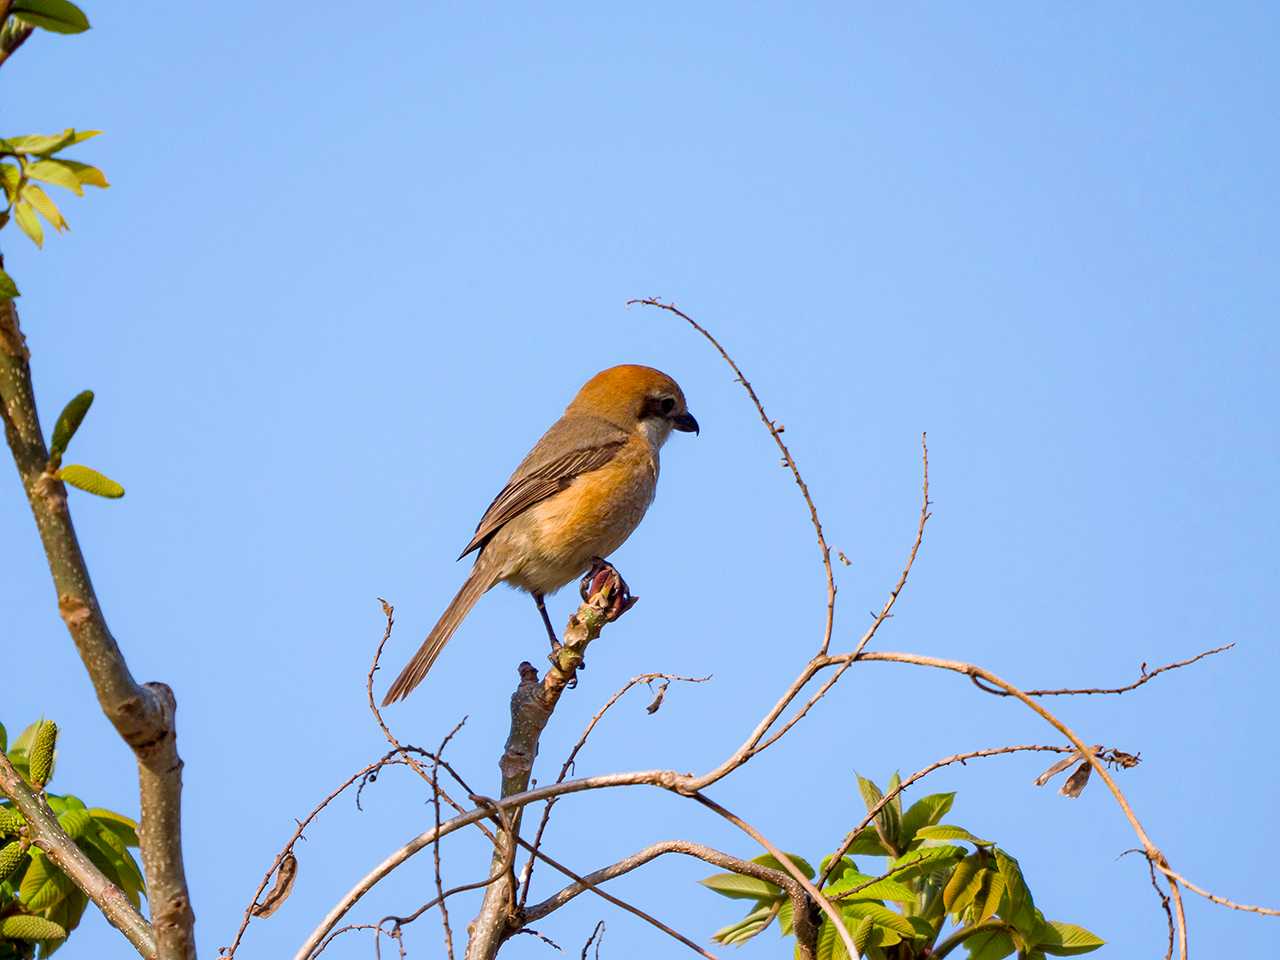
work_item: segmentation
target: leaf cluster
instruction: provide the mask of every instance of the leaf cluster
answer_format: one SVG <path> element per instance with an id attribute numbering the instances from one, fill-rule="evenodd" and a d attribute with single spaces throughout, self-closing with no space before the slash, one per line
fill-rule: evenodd
<path id="1" fill-rule="evenodd" d="M 69 230 L 65 217 L 41 184 L 62 187 L 82 197 L 85 185 L 106 189 L 109 185 L 102 171 L 90 165 L 61 156 L 62 151 L 97 135 L 99 131 L 79 131 L 69 128 L 57 134 L 12 136 L 0 139 L 0 180 L 5 206 L 0 212 L 0 229 L 12 221 L 40 248 L 43 244 L 45 223 L 56 231 Z M 0 22 L 0 64 L 37 28 L 60 34 L 80 33 L 89 29 L 89 21 L 81 9 L 69 0 L 13 0 Z M 0 266 L 0 297 L 11 298 L 19 296 L 17 284 Z"/>
<path id="2" fill-rule="evenodd" d="M 25 819 L 10 803 L 0 803 L 0 960 L 29 960 L 38 953 L 43 958 L 56 952 L 79 923 L 88 903 L 86 896 L 32 843 Z M 143 875 L 130 849 L 138 847 L 137 824 L 127 816 L 105 808 L 89 807 L 75 795 L 45 793 L 45 802 L 65 832 L 107 878 L 120 887 L 136 908 L 145 892 Z M 29 726 L 8 746 L 5 728 L 0 724 L 0 751 L 5 751 L 14 767 L 38 791 L 53 774 L 52 756 L 45 758 L 44 752 L 53 753 L 52 731 L 57 729 L 50 721 L 39 721 Z"/>
<path id="3" fill-rule="evenodd" d="M 1081 926 L 1046 919 L 1036 905 L 1017 860 L 990 840 L 979 838 L 961 826 L 941 822 L 954 803 L 955 793 L 932 793 L 903 811 L 897 790 L 900 778 L 895 774 L 887 786 L 891 798 L 852 842 L 847 855 L 834 864 L 826 857 L 819 868 L 827 878 L 822 892 L 836 906 L 860 956 L 875 960 L 910 960 L 942 957 L 964 945 L 970 960 L 1000 960 L 1013 954 L 1031 960 L 1088 953 L 1105 942 Z M 795 936 L 792 902 L 781 888 L 765 881 L 730 872 L 711 876 L 700 882 L 722 896 L 753 901 L 746 917 L 715 932 L 712 939 L 724 944 L 741 944 L 769 928 L 776 918 L 782 936 Z M 831 920 L 822 914 L 816 945 L 818 960 L 849 960 L 847 951 Z M 859 787 L 869 813 L 885 795 L 873 781 L 859 776 Z M 852 857 L 884 857 L 884 868 L 864 872 Z M 801 856 L 786 855 L 811 880 L 818 875 Z M 755 859 L 756 863 L 782 868 L 772 856 Z"/>

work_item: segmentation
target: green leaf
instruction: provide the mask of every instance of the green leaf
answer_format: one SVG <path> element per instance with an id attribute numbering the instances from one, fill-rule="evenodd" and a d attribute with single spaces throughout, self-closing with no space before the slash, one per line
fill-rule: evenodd
<path id="1" fill-rule="evenodd" d="M 976 853 L 968 856 L 957 865 L 943 891 L 943 901 L 948 913 L 958 915 L 969 905 L 981 890 L 984 879 L 983 864 Z"/>
<path id="2" fill-rule="evenodd" d="M 874 827 L 868 826 L 859 833 L 850 846 L 848 852 L 855 855 L 886 856 L 893 856 L 892 852 L 885 847 Z"/>
<path id="3" fill-rule="evenodd" d="M 128 892 L 140 894 L 145 892 L 145 884 L 141 871 L 127 848 L 125 841 L 110 830 L 100 829 L 96 832 L 87 832 L 81 845 L 88 852 L 90 847 L 95 847 L 113 860 L 119 885 Z"/>
<path id="4" fill-rule="evenodd" d="M 916 915 L 906 917 L 914 932 L 913 939 L 922 940 L 930 942 L 937 938 L 940 929 L 923 917 Z"/>
<path id="5" fill-rule="evenodd" d="M 10 11 L 26 24 L 62 34 L 74 34 L 84 32 L 90 28 L 90 23 L 81 9 L 67 0 L 14 0 Z"/>
<path id="6" fill-rule="evenodd" d="M 77 177 L 81 185 L 105 189 L 110 186 L 104 174 L 99 168 L 80 162 L 66 159 L 55 161 L 47 161 L 58 163 L 70 169 Z M 28 166 L 29 173 L 31 168 L 35 164 Z"/>
<path id="7" fill-rule="evenodd" d="M 856 870 L 857 868 L 853 860 L 847 856 L 842 856 L 839 861 L 831 871 L 829 878 L 829 882 L 833 882 L 839 879 L 847 870 Z M 832 860 L 831 855 L 826 855 L 820 863 L 819 872 L 825 874 Z"/>
<path id="8" fill-rule="evenodd" d="M 1010 934 L 1002 930 L 979 932 L 963 941 L 969 952 L 969 960 L 1001 960 L 1014 952 L 1015 946 Z"/>
<path id="9" fill-rule="evenodd" d="M 72 840 L 77 840 L 84 835 L 85 831 L 92 828 L 94 824 L 94 818 L 84 809 L 68 809 L 57 817 L 60 826 Z"/>
<path id="10" fill-rule="evenodd" d="M 22 198 L 32 205 L 56 231 L 62 232 L 70 228 L 61 212 L 40 186 L 34 183 L 28 182 L 22 190 Z"/>
<path id="11" fill-rule="evenodd" d="M 1058 956 L 1068 956 L 1088 953 L 1105 945 L 1105 941 L 1080 926 L 1057 921 L 1050 921 L 1041 932 L 1037 946 L 1046 953 Z"/>
<path id="12" fill-rule="evenodd" d="M 778 919 L 780 926 L 780 932 L 784 937 L 792 933 L 794 920 L 793 911 L 793 903 L 789 897 L 782 901 L 778 913 Z"/>
<path id="13" fill-rule="evenodd" d="M 983 891 L 975 901 L 977 912 L 975 922 L 983 922 L 991 918 L 998 911 L 1005 887 L 1003 876 L 997 871 L 989 869 L 984 871 L 985 883 Z"/>
<path id="14" fill-rule="evenodd" d="M 55 425 L 50 448 L 51 457 L 61 457 L 80 426 L 94 399 L 92 390 L 85 390 L 73 397 L 62 410 Z"/>
<path id="15" fill-rule="evenodd" d="M 876 926 L 893 932 L 902 937 L 910 938 L 915 936 L 914 929 L 906 918 L 900 914 L 880 904 L 873 902 L 855 900 L 841 903 L 841 912 L 847 916 L 860 919 L 870 916 Z"/>
<path id="16" fill-rule="evenodd" d="M 715 874 L 698 882 L 717 893 L 733 899 L 773 899 L 782 895 L 781 889 L 770 883 L 756 878 L 734 873 Z"/>
<path id="17" fill-rule="evenodd" d="M 79 925 L 89 901 L 82 891 L 76 889 L 56 906 L 44 912 L 45 918 L 61 926 L 68 934 Z M 41 957 L 46 959 L 65 943 L 65 939 L 42 942 Z"/>
<path id="18" fill-rule="evenodd" d="M 7 162 L 0 164 L 0 183 L 3 187 L 7 197 L 12 201 L 15 192 L 22 179 L 22 175 L 17 165 Z"/>
<path id="19" fill-rule="evenodd" d="M 0 297 L 9 298 L 11 299 L 20 296 L 20 292 L 12 278 L 7 272 L 0 268 Z M 0 753 L 5 748 L 0 740 Z"/>
<path id="20" fill-rule="evenodd" d="M 43 244 L 43 230 L 34 209 L 28 200 L 21 197 L 13 206 L 12 213 L 15 221 L 25 234 L 41 249 Z"/>
<path id="21" fill-rule="evenodd" d="M 950 810 L 955 798 L 955 792 L 926 795 L 914 803 L 902 816 L 901 837 L 904 846 L 909 846 L 918 835 L 918 831 L 922 828 L 937 823 Z"/>
<path id="22" fill-rule="evenodd" d="M 807 879 L 813 879 L 815 874 L 813 868 L 804 858 L 789 852 L 784 852 L 785 857 L 804 874 Z M 771 854 L 767 854 L 754 858 L 752 862 L 776 870 L 787 872 L 786 867 Z"/>
<path id="23" fill-rule="evenodd" d="M 899 842 L 900 814 L 892 801 L 885 804 L 875 816 L 876 831 L 885 847 L 895 851 L 901 847 Z M 884 795 L 873 781 L 858 775 L 857 777 L 860 791 L 869 814 L 881 800 Z M 892 783 L 896 781 L 896 775 Z"/>
<path id="24" fill-rule="evenodd" d="M 1033 900 L 1017 861 L 1000 848 L 994 848 L 998 870 L 1004 881 L 1005 889 L 1000 911 L 1000 915 L 1011 924 L 1021 933 L 1034 941 L 1040 930 L 1041 925 L 1036 913 Z"/>
<path id="25" fill-rule="evenodd" d="M 862 899 L 875 900 L 889 900 L 902 903 L 915 902 L 916 892 L 904 883 L 892 878 L 878 878 L 862 874 L 853 870 L 845 872 L 840 880 L 826 887 L 822 892 L 830 898 L 840 897 L 846 900 Z M 841 896 L 853 890 L 859 891 L 847 897 Z"/>
<path id="26" fill-rule="evenodd" d="M 771 906 L 763 906 L 748 914 L 745 918 L 735 923 L 722 928 L 711 935 L 714 941 L 727 945 L 740 945 L 766 929 L 772 921 L 774 912 Z"/>
<path id="27" fill-rule="evenodd" d="M 860 952 L 865 953 L 867 946 L 871 942 L 875 927 L 872 917 L 868 916 L 864 916 L 858 923 L 856 927 L 852 932 L 855 945 Z"/>
<path id="28" fill-rule="evenodd" d="M 100 828 L 111 830 L 118 838 L 128 846 L 133 847 L 141 846 L 137 835 L 138 824 L 130 818 L 116 812 L 102 808 L 89 808 L 88 812 L 95 818 Z"/>
<path id="29" fill-rule="evenodd" d="M 31 912 L 43 911 L 57 904 L 75 888 L 73 883 L 49 861 L 42 851 L 32 848 L 29 852 L 31 858 L 19 889 L 19 896 L 23 905 Z"/>
<path id="30" fill-rule="evenodd" d="M 915 834 L 915 840 L 946 840 L 957 839 L 964 840 L 979 846 L 991 846 L 994 842 L 978 838 L 962 827 L 946 824 L 940 824 L 921 827 Z"/>
<path id="31" fill-rule="evenodd" d="M 62 467 L 54 474 L 55 478 L 92 494 L 108 498 L 121 498 L 125 492 L 124 488 L 118 483 L 95 470 L 79 464 L 70 464 Z"/>
<path id="32" fill-rule="evenodd" d="M 49 159 L 35 161 L 27 165 L 26 171 L 28 178 L 68 189 L 78 195 L 83 196 L 82 180 L 77 173 L 66 161 Z"/>
<path id="33" fill-rule="evenodd" d="M 8 743 L 7 738 L 7 731 L 3 723 L 0 723 L 0 752 L 7 752 L 7 747 Z"/>
<path id="34" fill-rule="evenodd" d="M 890 865 L 896 879 L 904 882 L 911 878 L 951 869 L 955 862 L 962 859 L 966 854 L 965 848 L 952 845 L 944 845 L 935 847 L 924 847 L 911 851 L 892 861 Z"/>

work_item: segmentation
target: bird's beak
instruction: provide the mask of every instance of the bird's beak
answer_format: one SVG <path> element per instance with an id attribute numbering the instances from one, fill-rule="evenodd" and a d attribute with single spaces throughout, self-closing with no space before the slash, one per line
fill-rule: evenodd
<path id="1" fill-rule="evenodd" d="M 699 425 L 696 419 L 690 413 L 684 413 L 671 418 L 672 424 L 675 430 L 683 432 L 692 432 L 699 434 Z"/>

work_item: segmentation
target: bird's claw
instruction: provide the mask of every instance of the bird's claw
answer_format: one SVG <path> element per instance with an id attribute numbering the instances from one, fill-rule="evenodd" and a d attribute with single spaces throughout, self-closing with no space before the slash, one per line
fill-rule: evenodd
<path id="1" fill-rule="evenodd" d="M 584 603 L 608 587 L 608 605 L 604 612 L 607 621 L 612 622 L 632 607 L 640 598 L 631 595 L 628 585 L 612 564 L 600 557 L 593 557 L 591 567 L 580 581 L 580 594 Z"/>

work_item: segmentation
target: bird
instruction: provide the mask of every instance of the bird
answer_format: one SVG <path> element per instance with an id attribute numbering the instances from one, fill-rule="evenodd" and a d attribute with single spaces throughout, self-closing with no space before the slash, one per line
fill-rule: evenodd
<path id="1" fill-rule="evenodd" d="M 532 595 L 554 649 L 558 642 L 543 599 L 583 573 L 619 547 L 637 527 L 654 498 L 659 472 L 659 451 L 673 431 L 699 433 L 699 423 L 689 411 L 683 391 L 669 375 L 648 366 L 626 363 L 598 372 L 583 385 L 563 413 L 524 458 L 484 514 L 459 559 L 477 553 L 469 575 L 417 652 L 390 686 L 383 700 L 384 707 L 406 697 L 420 682 L 479 598 L 501 581 Z"/>

